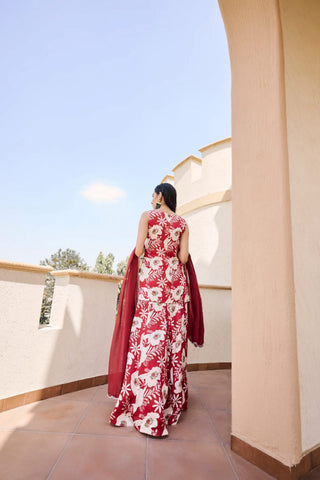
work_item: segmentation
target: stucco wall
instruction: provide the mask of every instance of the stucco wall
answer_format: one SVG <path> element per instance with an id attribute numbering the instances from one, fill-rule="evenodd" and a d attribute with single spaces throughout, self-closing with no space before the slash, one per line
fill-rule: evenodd
<path id="1" fill-rule="evenodd" d="M 230 189 L 232 186 L 232 151 L 231 138 L 226 138 L 210 145 L 199 149 L 202 156 L 202 182 L 197 193 L 198 197 L 208 193 Z"/>
<path id="2" fill-rule="evenodd" d="M 319 293 L 320 279 L 320 216 L 319 212 L 320 198 L 320 51 L 320 2 L 316 0 L 309 0 L 305 2 L 298 0 L 280 0 L 280 7 L 284 46 L 286 94 L 287 129 L 289 160 L 294 272 L 295 294 L 295 305 L 297 325 L 301 416 L 302 444 L 303 452 L 320 443 L 320 383 L 319 379 L 320 365 L 320 350 L 319 346 L 320 330 L 320 297 Z"/>
<path id="3" fill-rule="evenodd" d="M 231 286 L 231 269 L 232 207 L 231 202 L 224 202 L 219 204 L 209 205 L 185 214 L 184 217 L 188 223 L 190 234 L 190 250 L 196 269 L 199 283 Z"/>
<path id="4" fill-rule="evenodd" d="M 232 217 L 231 187 L 232 181 L 232 165 L 231 138 L 227 138 L 199 149 L 202 158 L 191 156 L 181 162 L 173 168 L 174 176 L 171 180 L 177 191 L 178 198 L 177 213 L 181 215 L 187 220 L 190 233 L 190 250 L 196 270 L 199 283 L 214 285 L 231 286 L 231 261 Z"/>
<path id="5" fill-rule="evenodd" d="M 188 363 L 210 363 L 231 362 L 231 290 L 215 289 L 202 287 L 200 290 L 202 300 L 204 317 L 205 337 L 204 347 L 196 348 L 189 341 L 188 354 Z"/>
<path id="6" fill-rule="evenodd" d="M 189 159 L 174 167 L 174 185 L 177 190 L 178 196 L 178 207 L 180 208 L 185 204 L 209 194 L 226 190 L 231 188 L 232 178 L 232 170 L 231 137 L 199 149 L 202 158 L 192 156 L 188 157 Z M 196 159 L 200 160 L 200 164 Z"/>
<path id="7" fill-rule="evenodd" d="M 284 66 L 281 23 L 278 0 L 219 0 L 228 39 L 232 77 L 232 209 L 232 367 L 232 434 L 288 466 L 299 463 L 301 456 L 301 434 L 293 266 L 289 176 L 287 141 Z"/>
<path id="8" fill-rule="evenodd" d="M 56 283 L 50 327 L 39 328 L 39 321 L 45 277 L 45 273 L 18 270 L 0 269 L 0 348 L 1 374 L 0 383 L 1 387 L 0 398 L 4 398 L 29 391 L 90 377 L 107 374 L 107 359 L 114 323 L 118 282 L 70 276 L 57 277 Z"/>

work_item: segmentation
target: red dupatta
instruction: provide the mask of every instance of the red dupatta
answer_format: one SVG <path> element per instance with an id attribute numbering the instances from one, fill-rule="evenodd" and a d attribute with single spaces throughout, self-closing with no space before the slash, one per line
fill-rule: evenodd
<path id="1" fill-rule="evenodd" d="M 108 396 L 118 397 L 121 389 L 126 363 L 131 326 L 135 311 L 137 301 L 138 269 L 139 259 L 135 254 L 134 249 L 129 258 L 121 289 L 118 308 L 109 357 L 108 378 Z"/>
<path id="2" fill-rule="evenodd" d="M 196 346 L 202 347 L 204 343 L 204 326 L 203 317 L 202 302 L 198 283 L 193 263 L 190 254 L 188 260 L 185 265 L 185 272 L 189 289 L 190 299 L 188 303 L 188 339 Z"/>
<path id="3" fill-rule="evenodd" d="M 128 263 L 121 290 L 118 308 L 109 357 L 108 378 L 108 395 L 114 397 L 118 397 L 120 392 L 124 376 L 126 364 L 132 321 L 134 317 L 137 301 L 138 281 L 139 259 L 135 254 L 134 249 L 129 258 Z M 196 346 L 203 346 L 204 340 L 204 329 L 202 305 L 199 288 L 193 264 L 190 255 L 185 266 L 185 272 L 189 289 L 190 297 L 188 312 L 188 339 Z"/>

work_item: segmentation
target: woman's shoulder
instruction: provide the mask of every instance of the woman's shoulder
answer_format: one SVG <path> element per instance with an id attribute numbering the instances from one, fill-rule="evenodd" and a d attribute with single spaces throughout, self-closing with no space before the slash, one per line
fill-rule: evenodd
<path id="1" fill-rule="evenodd" d="M 142 218 L 149 218 L 150 211 L 144 211 L 141 215 Z"/>
<path id="2" fill-rule="evenodd" d="M 162 223 L 167 221 L 173 224 L 177 227 L 183 227 L 183 231 L 188 225 L 186 220 L 175 212 L 171 213 L 167 213 L 161 210 L 157 209 L 156 209 L 154 210 L 145 211 L 142 215 L 146 217 L 147 218 L 149 222 L 155 222 L 159 221 Z"/>
<path id="3" fill-rule="evenodd" d="M 159 210 L 155 210 L 151 209 L 153 210 L 148 210 L 143 212 L 141 215 L 141 219 L 145 222 L 151 223 L 157 221 L 157 220 L 159 217 L 156 213 L 160 211 Z"/>
<path id="4" fill-rule="evenodd" d="M 177 219 L 177 222 L 178 220 L 180 224 L 183 228 L 184 229 L 188 227 L 187 221 L 182 217 L 178 215 L 176 215 Z"/>

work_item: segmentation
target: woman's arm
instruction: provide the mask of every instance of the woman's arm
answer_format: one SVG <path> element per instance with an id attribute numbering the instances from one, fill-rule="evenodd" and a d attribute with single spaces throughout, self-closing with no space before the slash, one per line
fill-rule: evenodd
<path id="1" fill-rule="evenodd" d="M 178 257 L 181 263 L 184 264 L 188 261 L 189 253 L 189 230 L 187 225 L 180 239 L 180 247 L 178 253 Z"/>
<path id="2" fill-rule="evenodd" d="M 146 211 L 141 216 L 138 229 L 137 241 L 136 244 L 135 253 L 139 258 L 144 252 L 144 243 L 147 236 L 148 230 L 148 225 L 149 213 L 150 212 Z"/>

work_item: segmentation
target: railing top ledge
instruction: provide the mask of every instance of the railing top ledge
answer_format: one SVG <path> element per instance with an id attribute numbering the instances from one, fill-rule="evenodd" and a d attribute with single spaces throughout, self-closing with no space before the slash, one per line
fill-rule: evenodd
<path id="1" fill-rule="evenodd" d="M 106 274 L 102 274 L 94 272 L 84 271 L 69 269 L 67 270 L 59 270 L 51 271 L 50 273 L 56 277 L 60 277 L 69 276 L 82 278 L 95 279 L 105 281 L 114 282 L 118 283 L 123 280 L 122 276 Z"/>
<path id="2" fill-rule="evenodd" d="M 16 270 L 40 273 L 45 273 L 50 272 L 54 269 L 50 266 L 46 266 L 30 264 L 18 262 L 0 260 L 0 269 Z"/>
<path id="3" fill-rule="evenodd" d="M 228 290 L 232 290 L 232 288 L 231 286 L 223 285 L 204 284 L 199 284 L 199 288 L 206 289 L 213 289 Z"/>

